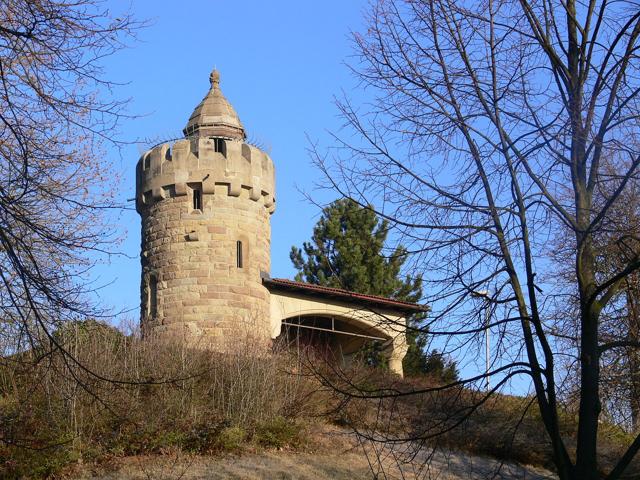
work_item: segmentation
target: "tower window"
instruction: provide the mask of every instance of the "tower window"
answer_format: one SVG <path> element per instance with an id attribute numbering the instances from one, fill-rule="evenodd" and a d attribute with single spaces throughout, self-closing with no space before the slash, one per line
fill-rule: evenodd
<path id="1" fill-rule="evenodd" d="M 215 153 L 216 152 L 222 153 L 222 155 L 226 157 L 226 143 L 224 139 L 220 138 L 213 138 L 213 144 Z"/>
<path id="2" fill-rule="evenodd" d="M 243 268 L 243 248 L 242 241 L 237 241 L 236 244 L 236 252 L 237 268 Z"/>
<path id="3" fill-rule="evenodd" d="M 143 170 L 147 170 L 150 169 L 151 161 L 151 157 L 150 155 L 146 155 L 144 158 L 143 165 Z"/>
<path id="4" fill-rule="evenodd" d="M 202 192 L 199 188 L 195 188 L 194 190 L 193 188 L 193 210 L 202 210 Z"/>
<path id="5" fill-rule="evenodd" d="M 150 318 L 156 318 L 157 314 L 158 296 L 158 283 L 156 275 L 152 275 L 149 279 L 149 285 L 147 307 L 147 313 Z"/>

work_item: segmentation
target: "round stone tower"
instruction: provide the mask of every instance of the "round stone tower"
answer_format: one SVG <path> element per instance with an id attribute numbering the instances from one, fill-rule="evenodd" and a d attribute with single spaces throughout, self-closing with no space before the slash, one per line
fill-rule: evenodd
<path id="1" fill-rule="evenodd" d="M 157 146 L 142 155 L 136 166 L 136 208 L 142 219 L 141 261 L 142 265 L 141 294 L 141 326 L 145 335 L 151 332 L 195 340 L 205 344 L 219 344 L 237 338 L 240 329 L 245 329 L 266 340 L 270 339 L 269 292 L 262 284 L 261 273 L 270 271 L 270 216 L 275 209 L 274 190 L 274 167 L 269 155 L 245 142 L 245 131 L 236 112 L 221 92 L 219 74 L 215 70 L 210 77 L 211 88 L 192 114 L 184 130 L 185 139 Z"/>

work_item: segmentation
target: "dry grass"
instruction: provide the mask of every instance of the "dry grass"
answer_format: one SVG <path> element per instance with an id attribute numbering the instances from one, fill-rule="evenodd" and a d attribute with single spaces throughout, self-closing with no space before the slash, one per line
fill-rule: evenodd
<path id="1" fill-rule="evenodd" d="M 70 328 L 58 338 L 79 362 L 75 363 L 57 351 L 34 350 L 5 359 L 0 366 L 0 413 L 3 429 L 0 439 L 0 478 L 36 478 L 51 475 L 69 463 L 130 455 L 161 453 L 174 449 L 189 453 L 207 453 L 239 450 L 243 445 L 258 444 L 267 447 L 302 444 L 304 424 L 300 416 L 309 414 L 306 402 L 316 385 L 301 376 L 289 374 L 299 368 L 293 357 L 268 351 L 249 337 L 235 339 L 244 347 L 224 354 L 148 339 L 142 342 L 138 335 L 126 336 L 112 328 L 91 321 Z"/>
<path id="2" fill-rule="evenodd" d="M 396 398 L 356 398 L 343 395 L 338 399 L 340 406 L 336 412 L 336 420 L 358 431 L 361 440 L 375 450 L 379 444 L 396 445 L 394 455 L 400 463 L 407 462 L 417 466 L 428 462 L 421 453 L 426 446 L 437 446 L 436 452 L 450 449 L 521 464 L 537 466 L 554 470 L 552 451 L 534 398 L 496 394 L 483 402 L 484 393 L 459 387 L 415 395 L 400 396 Z M 327 380 L 340 384 L 343 390 L 355 394 L 396 391 L 405 393 L 437 386 L 435 380 L 430 378 L 403 380 L 375 372 L 353 369 Z M 618 426 L 602 422 L 600 427 L 599 446 L 599 464 L 604 471 L 610 470 L 634 438 Z M 560 412 L 562 432 L 569 450 L 575 444 L 577 417 L 567 408 Z M 630 470 L 640 473 L 640 458 Z M 379 458 L 374 458 L 373 463 L 379 462 Z"/>
<path id="3" fill-rule="evenodd" d="M 424 468 L 409 464 L 397 465 L 389 451 L 385 461 L 385 473 L 372 471 L 367 459 L 374 453 L 368 450 L 364 456 L 362 447 L 353 435 L 333 427 L 325 427 L 312 433 L 312 452 L 273 451 L 245 454 L 241 456 L 229 455 L 213 457 L 190 456 L 180 452 L 170 453 L 163 456 L 151 456 L 120 459 L 116 464 L 111 464 L 108 469 L 97 467 L 76 468 L 72 478 L 79 480 L 141 480 L 152 479 L 156 480 L 235 479 L 260 480 L 274 479 L 317 480 L 344 480 L 378 478 L 411 480 L 424 479 L 453 480 L 490 478 L 499 464 L 496 460 L 452 452 L 440 452 L 432 458 L 428 467 Z M 501 475 L 495 478 L 537 480 L 554 479 L 553 475 L 540 469 L 527 468 L 512 464 L 502 466 Z"/>

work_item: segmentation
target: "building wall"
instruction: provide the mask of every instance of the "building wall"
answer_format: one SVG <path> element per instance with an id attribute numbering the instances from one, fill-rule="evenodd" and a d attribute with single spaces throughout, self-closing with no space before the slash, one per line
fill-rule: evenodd
<path id="1" fill-rule="evenodd" d="M 270 215 L 275 211 L 273 162 L 264 152 L 239 140 L 226 139 L 222 151 L 212 138 L 192 138 L 158 146 L 143 154 L 137 164 L 136 207 L 142 219 L 141 259 L 142 267 L 141 290 L 141 325 L 144 333 L 191 340 L 204 347 L 235 348 L 247 335 L 268 342 L 280 333 L 282 320 L 296 316 L 313 315 L 338 316 L 356 330 L 388 337 L 389 366 L 392 371 L 402 375 L 402 361 L 407 349 L 403 317 L 393 312 L 374 313 L 365 309 L 327 299 L 319 300 L 278 292 L 269 293 L 262 283 L 261 272 L 270 272 Z M 242 241 L 242 268 L 237 265 L 237 244 Z M 200 195 L 200 202 L 196 205 L 193 198 Z"/>
<path id="2" fill-rule="evenodd" d="M 161 145 L 143 154 L 137 166 L 137 208 L 142 218 L 142 240 L 141 323 L 144 332 L 191 338 L 200 342 L 222 345 L 237 336 L 242 327 L 266 341 L 270 338 L 270 310 L 269 293 L 261 282 L 261 271 L 268 272 L 270 268 L 270 216 L 275 207 L 273 196 L 274 174 L 271 159 L 263 152 L 238 140 L 226 140 L 226 154 L 214 151 L 212 139 L 179 140 L 173 146 Z M 237 266 L 237 241 L 242 242 L 242 269 Z M 200 210 L 194 210 L 194 195 L 201 195 Z"/>

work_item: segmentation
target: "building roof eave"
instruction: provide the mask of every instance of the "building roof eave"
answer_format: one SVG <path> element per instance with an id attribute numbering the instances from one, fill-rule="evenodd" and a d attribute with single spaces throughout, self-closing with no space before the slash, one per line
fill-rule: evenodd
<path id="1" fill-rule="evenodd" d="M 367 306 L 373 308 L 377 307 L 389 311 L 399 312 L 405 315 L 427 312 L 430 310 L 429 306 L 402 301 L 375 295 L 363 294 L 347 290 L 294 281 L 287 279 L 263 277 L 262 282 L 265 287 L 269 290 L 281 290 L 293 292 L 308 296 L 330 298 L 344 302 Z"/>

